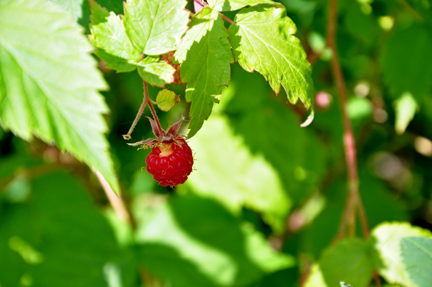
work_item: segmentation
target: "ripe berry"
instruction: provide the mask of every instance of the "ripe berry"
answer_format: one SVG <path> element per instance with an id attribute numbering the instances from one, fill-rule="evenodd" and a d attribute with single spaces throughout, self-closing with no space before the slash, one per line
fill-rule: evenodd
<path id="1" fill-rule="evenodd" d="M 176 140 L 170 143 L 160 143 L 155 146 L 146 158 L 147 170 L 153 177 L 157 181 L 163 186 L 170 186 L 172 187 L 184 183 L 192 171 L 193 159 L 192 151 L 184 139 L 178 138 Z"/>

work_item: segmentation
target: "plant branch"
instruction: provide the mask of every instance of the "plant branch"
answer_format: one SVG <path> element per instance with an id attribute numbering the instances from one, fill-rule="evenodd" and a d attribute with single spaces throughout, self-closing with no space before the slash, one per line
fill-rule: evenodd
<path id="1" fill-rule="evenodd" d="M 148 101 L 148 97 L 144 96 L 143 101 L 137 114 L 132 125 L 129 130 L 127 134 L 122 137 L 126 140 L 132 139 L 131 138 L 131 134 L 133 131 L 140 118 L 144 111 Z"/>
<path id="2" fill-rule="evenodd" d="M 344 212 L 339 229 L 338 239 L 346 235 L 346 228 L 348 224 L 351 236 L 355 230 L 355 222 L 356 208 L 361 209 L 365 220 L 364 209 L 359 194 L 359 185 L 356 155 L 355 141 L 351 122 L 348 116 L 347 107 L 347 95 L 346 88 L 336 46 L 336 36 L 337 16 L 338 0 L 330 0 L 327 27 L 327 46 L 332 50 L 331 67 L 332 71 L 340 99 L 340 107 L 343 124 L 343 138 L 345 157 L 347 167 L 348 185 L 348 194 Z M 369 232 L 368 227 L 364 226 L 367 230 L 366 235 Z"/>
<path id="3" fill-rule="evenodd" d="M 95 173 L 110 203 L 120 220 L 132 223 L 132 219 L 121 197 L 115 194 L 111 187 L 103 176 L 100 172 L 101 171 L 96 170 Z"/>
<path id="4" fill-rule="evenodd" d="M 147 82 L 144 81 L 144 96 L 146 100 L 147 98 L 147 104 L 148 104 L 154 119 L 160 132 L 164 131 L 163 130 L 161 126 L 160 122 L 157 115 L 152 103 L 153 102 L 149 99 L 148 90 L 148 86 Z"/>
<path id="5" fill-rule="evenodd" d="M 230 24 L 234 24 L 235 22 L 226 16 L 221 13 L 219 13 L 223 19 L 230 23 Z"/>

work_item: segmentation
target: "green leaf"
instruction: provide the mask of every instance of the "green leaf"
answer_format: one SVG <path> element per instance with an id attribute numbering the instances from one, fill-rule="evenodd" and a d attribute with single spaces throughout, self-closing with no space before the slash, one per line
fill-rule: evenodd
<path id="1" fill-rule="evenodd" d="M 162 89 L 158 94 L 156 98 L 156 102 L 160 110 L 167 112 L 176 104 L 180 102 L 180 99 L 178 95 L 171 91 L 166 89 Z"/>
<path id="2" fill-rule="evenodd" d="M 209 120 L 207 124 L 196 137 L 190 140 L 189 144 L 195 153 L 196 160 L 194 166 L 196 170 L 190 175 L 187 184 L 192 187 L 192 191 L 202 196 L 214 198 L 235 213 L 239 213 L 244 206 L 262 213 L 264 220 L 276 230 L 281 232 L 287 214 L 291 204 L 290 200 L 284 190 L 280 179 L 276 171 L 262 155 L 253 155 L 240 136 L 235 136 L 226 118 L 215 114 Z M 215 152 L 217 149 L 224 152 Z"/>
<path id="3" fill-rule="evenodd" d="M 325 251 L 323 253 L 319 263 L 323 276 L 328 286 L 340 286 L 340 281 L 345 282 L 357 287 L 364 287 L 368 286 L 372 276 L 374 268 L 374 260 L 372 255 L 374 252 L 372 245 L 367 241 L 357 238 L 340 240 L 336 245 L 332 246 Z"/>
<path id="4" fill-rule="evenodd" d="M 306 55 L 298 39 L 291 35 L 296 32 L 296 27 L 292 20 L 286 16 L 286 9 L 280 4 L 265 4 L 241 10 L 235 17 L 235 24 L 231 25 L 229 29 L 230 40 L 234 53 L 240 64 L 246 71 L 251 72 L 256 69 L 259 72 L 269 81 L 270 85 L 275 92 L 279 93 L 281 84 L 286 90 L 289 101 L 294 104 L 299 98 L 309 110 L 312 106 L 312 99 L 314 90 L 311 75 L 311 67 L 309 63 L 306 59 Z"/>
<path id="5" fill-rule="evenodd" d="M 159 59 L 159 57 L 154 57 L 151 56 L 147 57 L 137 64 L 138 66 L 138 72 L 142 79 L 150 84 L 155 86 L 162 87 L 167 83 L 171 83 L 174 82 L 174 77 L 175 69 L 171 65 L 164 61 Z"/>
<path id="6" fill-rule="evenodd" d="M 430 90 L 432 86 L 432 66 L 423 64 L 432 62 L 432 55 L 430 52 L 432 49 L 432 35 L 428 29 L 419 25 L 414 25 L 407 29 L 400 29 L 395 31 L 391 37 L 386 43 L 381 58 L 384 79 L 391 93 L 395 98 L 406 92 L 410 92 L 415 98 L 420 99 L 425 96 L 430 95 Z"/>
<path id="7" fill-rule="evenodd" d="M 216 10 L 219 11 L 230 11 L 237 10 L 246 6 L 250 6 L 255 5 L 262 3 L 273 3 L 273 1 L 269 0 L 208 0 L 208 3 L 211 8 Z"/>
<path id="8" fill-rule="evenodd" d="M 124 7 L 125 13 L 124 21 L 127 33 L 137 48 L 146 55 L 160 55 L 176 49 L 184 32 L 186 31 L 189 18 L 189 14 L 184 8 L 188 1 L 180 0 L 148 0 L 144 1 L 138 0 L 128 0 Z"/>
<path id="9" fill-rule="evenodd" d="M 410 278 L 402 261 L 401 255 L 400 242 L 402 238 L 414 236 L 427 237 L 432 237 L 432 233 L 428 230 L 412 226 L 406 222 L 399 223 L 398 221 L 393 223 L 383 223 L 376 227 L 372 232 L 372 241 L 375 245 L 375 247 L 379 254 L 379 258 L 381 262 L 378 267 L 378 271 L 381 276 L 386 279 L 386 281 L 392 284 L 400 284 L 406 286 L 415 286 Z"/>
<path id="10" fill-rule="evenodd" d="M 395 107 L 395 127 L 396 133 L 400 135 L 404 133 L 410 122 L 414 117 L 415 114 L 419 107 L 416 100 L 411 93 L 407 92 L 399 97 L 394 103 Z"/>
<path id="11" fill-rule="evenodd" d="M 189 195 L 171 199 L 169 203 L 154 209 L 153 215 L 145 214 L 139 223 L 136 241 L 143 247 L 143 252 L 138 260 L 153 274 L 169 283 L 174 287 L 185 286 L 242 286 L 257 280 L 268 273 L 292 266 L 294 262 L 291 256 L 277 253 L 270 247 L 262 235 L 253 229 L 251 225 L 243 224 L 235 217 L 221 206 L 212 200 Z"/>
<path id="12" fill-rule="evenodd" d="M 63 171 L 38 178 L 31 182 L 31 199 L 26 202 L 8 206 L 7 211 L 2 213 L 2 218 L 0 226 L 0 285 L 5 286 L 21 286 L 18 281 L 25 275 L 33 281 L 33 286 L 43 286 L 50 287 L 59 286 L 70 287 L 83 286 L 83 282 L 88 282 L 93 287 L 107 287 L 107 265 L 115 266 L 123 278 L 137 276 L 134 261 L 130 259 L 126 264 L 128 268 L 123 268 L 126 252 L 120 248 L 108 223 L 102 214 L 95 209 L 89 193 L 70 175 Z M 125 284 L 121 286 L 132 286 Z"/>
<path id="13" fill-rule="evenodd" d="M 136 64 L 140 59 L 140 53 L 133 45 L 127 35 L 121 18 L 112 12 L 110 13 L 95 2 L 91 0 L 90 2 L 92 10 L 92 22 L 90 29 L 92 34 L 89 37 L 93 45 L 97 48 L 96 53 L 106 64 L 108 68 L 114 69 L 119 72 L 128 72 L 133 70 L 136 68 Z"/>
<path id="14" fill-rule="evenodd" d="M 416 237 L 406 237 L 401 239 L 401 254 L 405 268 L 411 279 L 420 287 L 425 287 L 430 286 L 430 280 L 431 276 L 430 272 L 432 264 L 432 238 Z"/>
<path id="15" fill-rule="evenodd" d="M 92 48 L 72 19 L 56 6 L 41 0 L 24 0 L 20 1 L 0 0 L 0 124 L 26 140 L 31 140 L 34 135 L 48 143 L 55 143 L 63 151 L 67 151 L 89 165 L 92 169 L 100 171 L 115 191 L 119 191 L 118 184 L 108 150 L 108 143 L 103 134 L 107 129 L 102 114 L 109 111 L 98 90 L 107 88 L 106 84 L 96 67 L 96 63 L 90 55 Z"/>
<path id="16" fill-rule="evenodd" d="M 304 284 L 304 287 L 327 287 L 327 284 L 325 283 L 323 275 L 319 265 L 319 264 L 314 263 L 311 268 L 307 278 Z"/>
<path id="17" fill-rule="evenodd" d="M 190 28 L 184 37 L 183 41 L 175 55 L 175 61 L 182 63 L 180 67 L 182 81 L 187 83 L 186 92 L 186 100 L 192 103 L 190 114 L 191 119 L 189 127 L 190 131 L 187 137 L 192 137 L 202 127 L 204 120 L 208 119 L 214 103 L 219 101 L 222 91 L 222 87 L 228 85 L 230 78 L 230 64 L 234 61 L 228 40 L 228 36 L 222 19 L 218 12 L 213 10 L 209 7 L 205 7 L 197 14 L 193 18 L 189 25 Z"/>

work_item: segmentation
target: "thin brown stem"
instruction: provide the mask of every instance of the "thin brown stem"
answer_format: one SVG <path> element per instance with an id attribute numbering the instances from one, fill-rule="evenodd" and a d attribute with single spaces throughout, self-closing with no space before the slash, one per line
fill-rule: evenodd
<path id="1" fill-rule="evenodd" d="M 111 187 L 106 180 L 102 174 L 97 170 L 96 169 L 95 173 L 110 203 L 120 220 L 132 223 L 132 219 L 121 197 L 121 196 L 115 194 Z"/>
<path id="2" fill-rule="evenodd" d="M 338 0 L 330 0 L 327 27 L 327 46 L 332 50 L 331 67 L 338 92 L 340 100 L 340 107 L 343 124 L 343 138 L 345 158 L 347 167 L 348 187 L 348 195 L 346 205 L 339 230 L 338 238 L 343 237 L 346 233 L 346 226 L 349 225 L 349 233 L 352 234 L 355 230 L 355 221 L 356 207 L 362 205 L 359 193 L 359 186 L 355 142 L 351 122 L 348 116 L 347 107 L 347 95 L 346 88 L 336 46 L 336 36 L 337 16 Z"/>
<path id="3" fill-rule="evenodd" d="M 127 134 L 122 137 L 126 140 L 132 139 L 131 138 L 131 134 L 133 131 L 135 127 L 142 115 L 144 111 L 148 101 L 148 97 L 144 96 L 143 101 L 137 114 L 132 125 L 129 130 Z"/>
<path id="4" fill-rule="evenodd" d="M 154 119 L 156 123 L 159 130 L 159 131 L 163 131 L 159 120 L 155 110 L 153 106 L 152 102 L 149 98 L 148 91 L 148 86 L 147 82 L 144 81 L 144 96 L 147 100 L 147 104 L 148 104 Z"/>
<path id="5" fill-rule="evenodd" d="M 236 23 L 235 22 L 226 16 L 221 13 L 219 13 L 223 19 L 232 24 Z"/>
<path id="6" fill-rule="evenodd" d="M 375 281 L 377 287 L 382 287 L 379 275 L 376 270 L 375 270 L 373 274 L 373 277 Z"/>

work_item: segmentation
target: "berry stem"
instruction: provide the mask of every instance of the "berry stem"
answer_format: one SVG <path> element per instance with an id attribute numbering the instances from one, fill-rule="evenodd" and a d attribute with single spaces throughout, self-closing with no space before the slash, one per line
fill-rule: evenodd
<path id="1" fill-rule="evenodd" d="M 160 122 L 153 106 L 152 102 L 149 98 L 148 91 L 148 85 L 146 81 L 143 81 L 144 85 L 144 97 L 147 104 L 148 104 L 154 119 L 157 125 L 157 126 L 160 133 L 161 134 L 165 133 L 160 124 Z"/>
<path id="2" fill-rule="evenodd" d="M 332 51 L 331 68 L 338 92 L 340 100 L 340 108 L 342 116 L 343 126 L 343 138 L 345 157 L 347 169 L 348 183 L 348 194 L 344 212 L 342 218 L 339 228 L 338 239 L 346 236 L 348 226 L 348 235 L 354 235 L 355 232 L 356 210 L 359 211 L 360 222 L 363 230 L 364 235 L 367 239 L 369 235 L 369 230 L 363 205 L 360 197 L 359 188 L 359 180 L 357 166 L 355 140 L 352 127 L 351 122 L 348 116 L 347 107 L 347 95 L 346 88 L 338 55 L 336 44 L 336 36 L 337 16 L 338 0 L 330 0 L 329 4 L 327 26 L 327 45 Z"/>
<path id="3" fill-rule="evenodd" d="M 142 114 L 144 111 L 148 101 L 148 97 L 144 96 L 143 101 L 138 112 L 134 121 L 127 134 L 122 136 L 126 140 L 132 139 L 131 138 L 131 134 L 133 131 Z"/>

